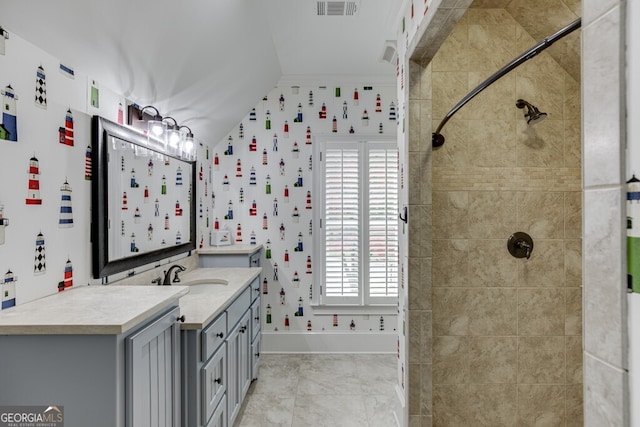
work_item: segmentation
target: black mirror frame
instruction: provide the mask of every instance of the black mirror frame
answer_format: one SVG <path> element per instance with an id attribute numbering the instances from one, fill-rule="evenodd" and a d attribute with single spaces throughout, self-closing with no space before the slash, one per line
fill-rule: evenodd
<path id="1" fill-rule="evenodd" d="M 192 196 L 190 202 L 190 226 L 189 241 L 185 243 L 147 252 L 124 258 L 109 261 L 108 220 L 109 189 L 108 184 L 108 135 L 142 146 L 146 146 L 146 137 L 137 132 L 99 116 L 92 116 L 92 164 L 91 219 L 92 267 L 93 277 L 97 279 L 128 270 L 176 255 L 192 251 L 196 248 L 196 162 L 184 160 L 174 156 L 169 156 L 189 164 L 191 168 L 191 182 Z"/>

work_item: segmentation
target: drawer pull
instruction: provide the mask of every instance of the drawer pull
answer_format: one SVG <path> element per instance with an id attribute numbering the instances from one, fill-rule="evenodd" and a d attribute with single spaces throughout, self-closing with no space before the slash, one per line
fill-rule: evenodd
<path id="1" fill-rule="evenodd" d="M 222 332 L 220 332 L 215 335 L 215 336 L 222 339 L 224 337 L 224 333 Z"/>
<path id="2" fill-rule="evenodd" d="M 184 323 L 186 319 L 185 320 L 185 315 L 182 315 L 178 317 L 177 318 L 176 320 L 182 323 Z"/>

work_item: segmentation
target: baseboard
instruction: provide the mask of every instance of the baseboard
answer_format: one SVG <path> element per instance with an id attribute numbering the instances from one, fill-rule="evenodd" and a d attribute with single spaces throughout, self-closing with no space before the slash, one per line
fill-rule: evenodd
<path id="1" fill-rule="evenodd" d="M 333 332 L 308 332 L 262 331 L 261 353 L 265 354 L 270 353 L 368 353 L 395 354 L 397 350 L 397 336 L 395 332 L 359 332 L 355 331 Z"/>

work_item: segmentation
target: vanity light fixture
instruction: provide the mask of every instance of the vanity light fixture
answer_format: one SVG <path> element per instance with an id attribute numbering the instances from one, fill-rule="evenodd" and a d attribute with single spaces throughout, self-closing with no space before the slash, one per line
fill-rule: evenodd
<path id="1" fill-rule="evenodd" d="M 187 160 L 195 160 L 195 153 L 194 136 L 191 130 L 188 126 L 184 125 L 179 128 L 181 131 L 185 127 L 188 131 L 182 133 L 183 137 L 182 142 L 182 157 Z"/>
<path id="2" fill-rule="evenodd" d="M 163 121 L 163 119 L 156 107 L 149 105 L 142 108 L 138 111 L 138 121 L 144 121 L 144 113 L 145 109 L 153 109 L 155 113 L 150 120 L 147 120 L 147 124 L 148 136 L 154 137 L 158 139 L 163 139 L 167 129 L 167 125 Z"/>
<path id="3" fill-rule="evenodd" d="M 181 134 L 179 130 L 179 126 L 174 118 L 169 116 L 164 118 L 165 121 L 169 120 L 173 120 L 173 125 L 167 125 L 167 136 L 166 140 L 168 145 L 168 150 L 170 154 L 179 154 L 180 147 L 180 143 L 182 138 Z"/>
<path id="4" fill-rule="evenodd" d="M 170 116 L 162 117 L 156 107 L 148 105 L 141 108 L 136 104 L 130 104 L 128 107 L 127 124 L 131 127 L 146 134 L 148 148 L 152 148 L 161 155 L 168 155 L 175 156 L 187 161 L 194 161 L 196 156 L 195 151 L 194 136 L 189 126 L 179 125 L 176 119 Z M 140 147 L 140 156 L 147 156 L 142 152 L 144 147 Z"/>

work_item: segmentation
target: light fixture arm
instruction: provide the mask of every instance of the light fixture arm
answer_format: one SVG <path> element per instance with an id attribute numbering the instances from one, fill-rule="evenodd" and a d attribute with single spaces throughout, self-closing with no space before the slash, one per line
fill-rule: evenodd
<path id="1" fill-rule="evenodd" d="M 175 125 L 170 125 L 172 129 L 180 130 L 179 129 L 180 127 L 177 122 L 173 117 L 169 116 L 163 118 L 163 121 L 170 120 L 172 120 L 174 124 Z"/>
<path id="2" fill-rule="evenodd" d="M 190 129 L 191 128 L 185 125 L 182 125 L 177 129 L 181 130 L 183 128 L 189 129 L 188 130 L 189 131 L 187 135 L 188 136 L 190 137 L 193 138 L 193 134 L 191 129 Z"/>
<path id="3" fill-rule="evenodd" d="M 154 110 L 155 114 L 153 120 L 160 121 L 162 121 L 162 117 L 159 112 L 159 110 L 155 107 L 151 105 L 148 105 L 143 107 L 138 110 L 138 120 L 143 120 L 143 118 L 144 110 L 149 108 Z"/>

